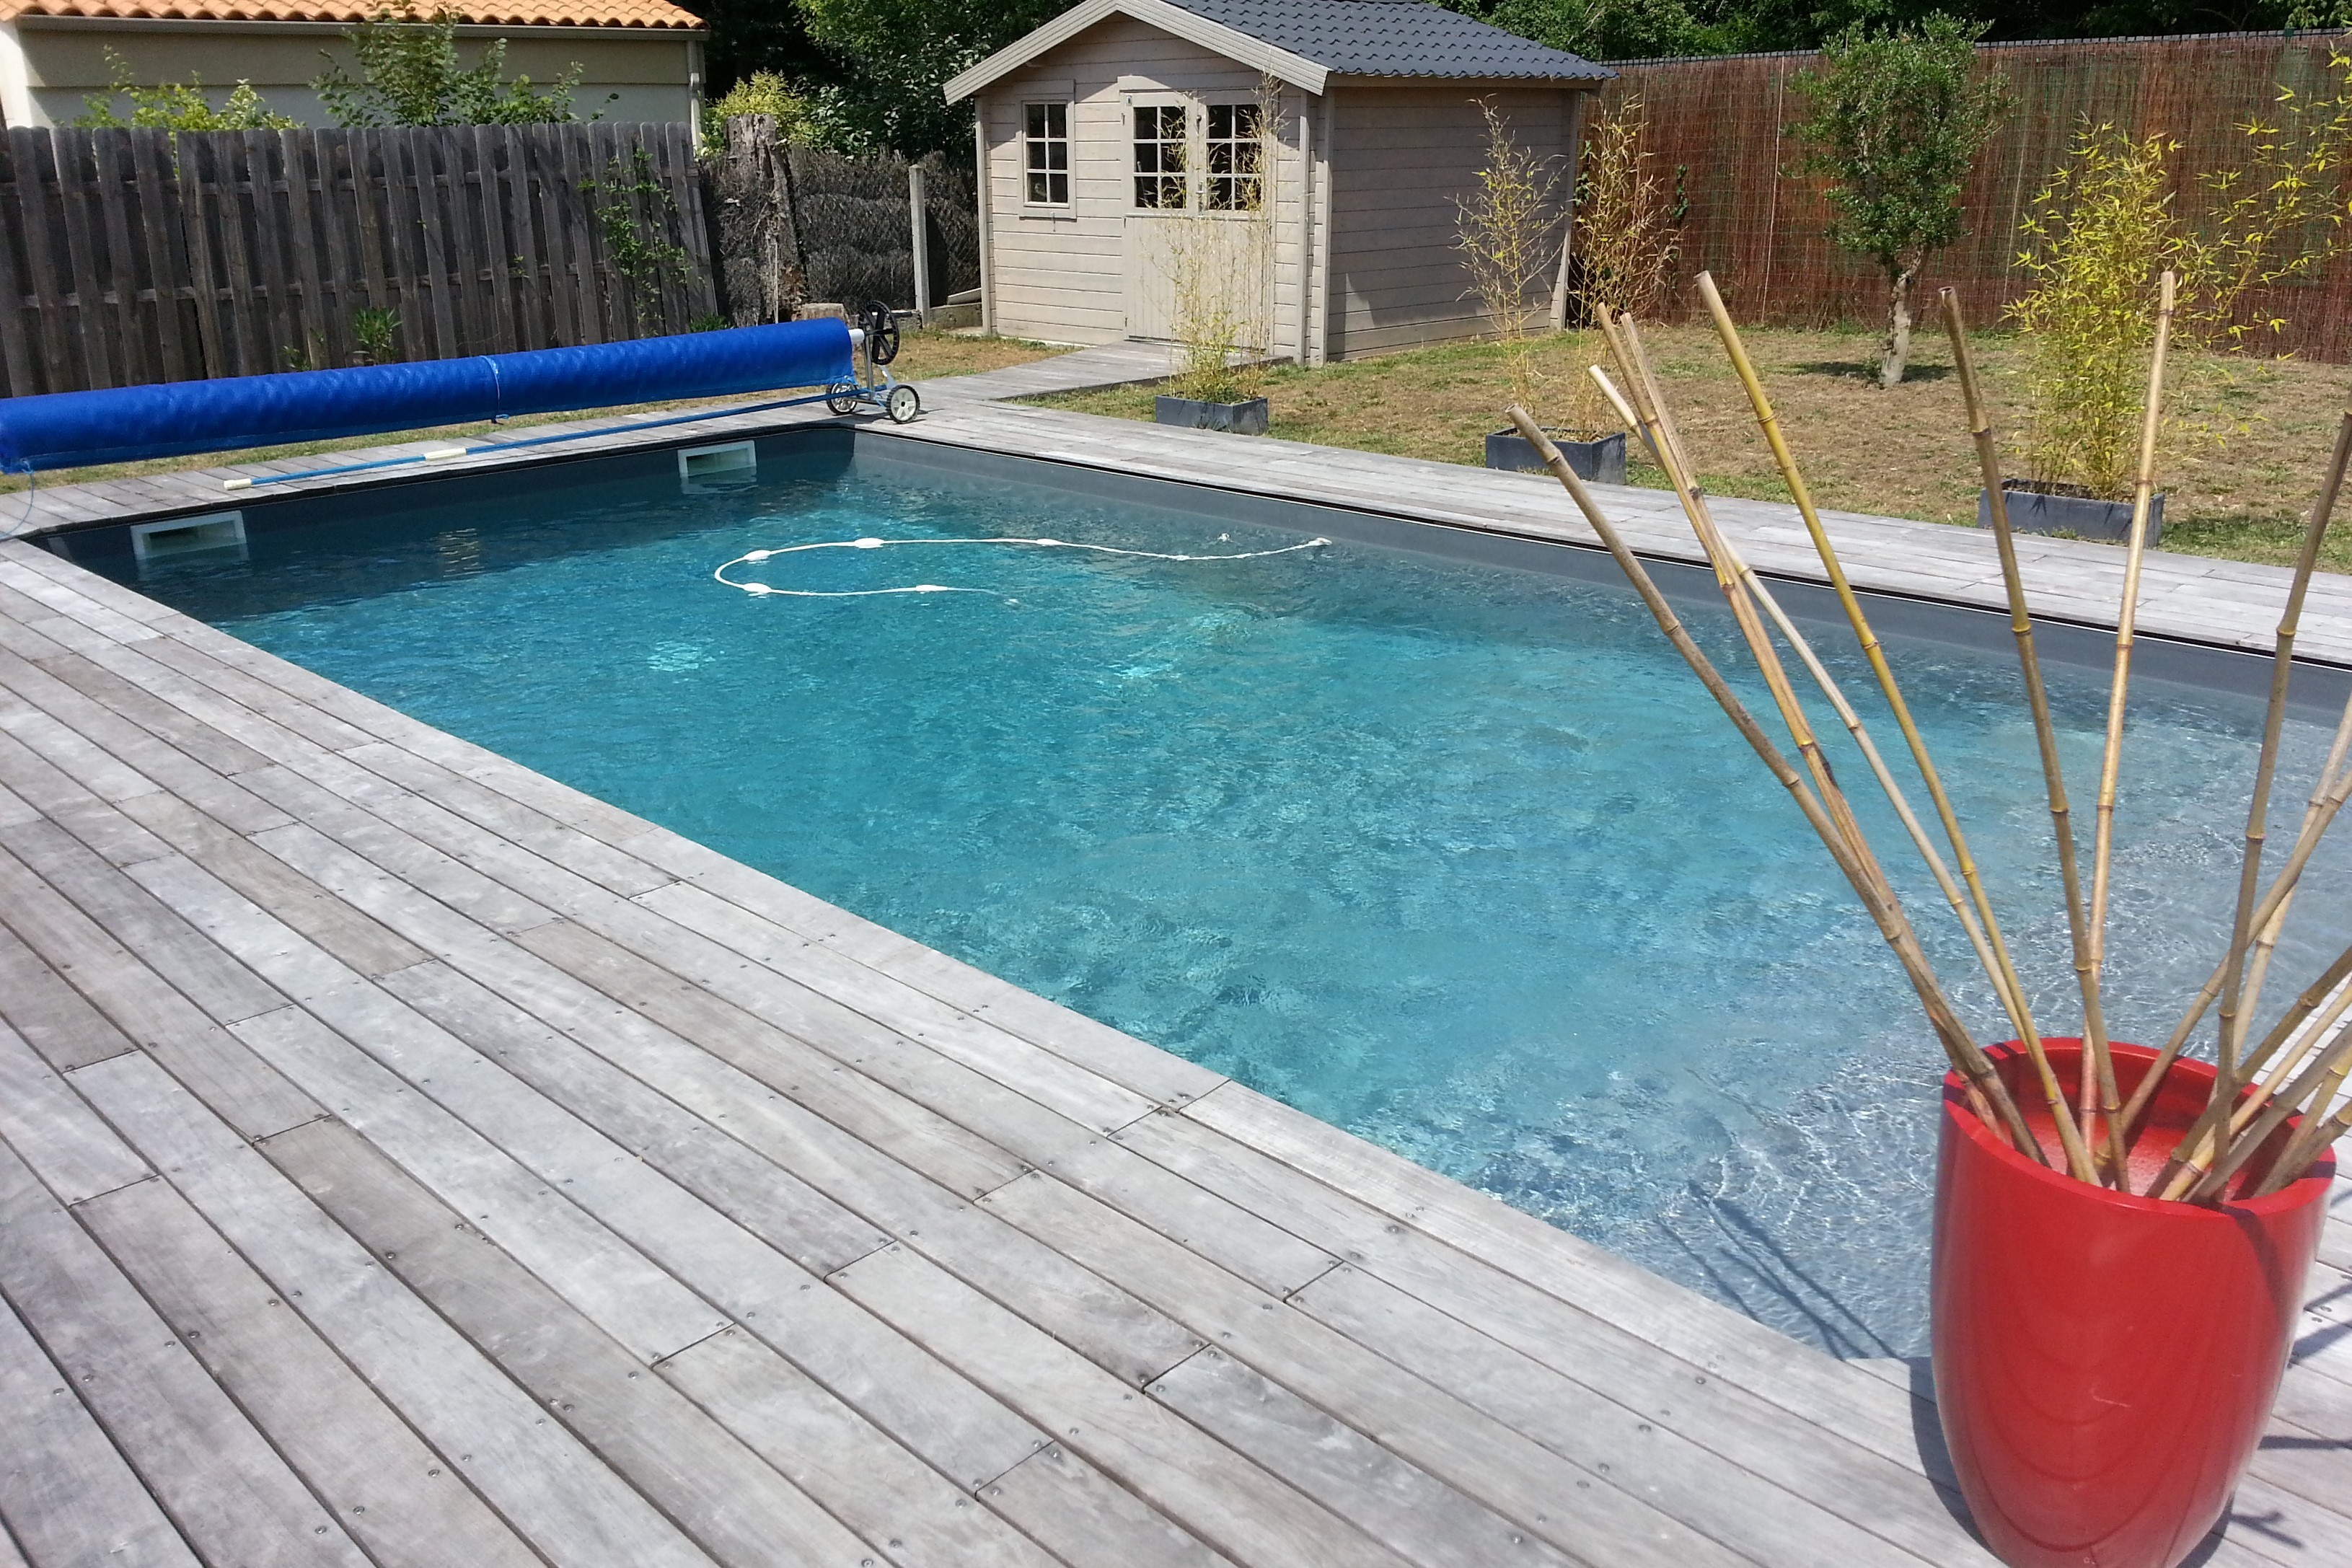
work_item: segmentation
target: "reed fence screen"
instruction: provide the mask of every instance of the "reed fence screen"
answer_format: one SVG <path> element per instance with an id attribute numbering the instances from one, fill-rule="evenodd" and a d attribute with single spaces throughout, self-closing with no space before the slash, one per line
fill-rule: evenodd
<path id="1" fill-rule="evenodd" d="M 711 163 L 712 203 L 719 236 L 720 278 L 730 320 L 738 325 L 788 318 L 800 303 L 815 300 L 855 307 L 877 300 L 897 308 L 943 303 L 950 295 L 979 285 L 980 267 L 976 184 L 971 171 L 932 155 L 923 160 L 923 231 L 930 299 L 915 300 L 913 195 L 908 162 L 891 154 L 854 157 L 782 142 L 768 116 L 744 116 L 728 121 L 725 150 Z"/>
<path id="2" fill-rule="evenodd" d="M 683 331 L 717 320 L 709 239 L 693 145 L 685 124 L 599 124 L 180 133 L 150 130 L 10 130 L 0 146 L 0 395 L 11 395 L 348 364 L 364 353 L 368 326 L 391 321 L 389 357 L 411 361 L 597 342 Z"/>
<path id="3" fill-rule="evenodd" d="M 2004 71 L 2018 101 L 1982 154 L 1965 192 L 1969 234 L 1931 261 L 1921 281 L 1927 303 L 1942 284 L 1958 287 L 1973 321 L 1990 324 L 2026 285 L 2017 265 L 2020 222 L 2081 124 L 2111 121 L 2137 134 L 2162 132 L 2182 143 L 2174 163 L 2177 210 L 2193 224 L 2210 203 L 2199 175 L 2243 162 L 2247 140 L 2237 128 L 2254 116 L 2273 117 L 2282 86 L 2311 97 L 2342 83 L 2329 58 L 2352 47 L 2343 35 L 2272 34 L 1981 45 L 1978 68 Z M 1790 173 L 1800 158 L 1789 129 L 1807 116 L 1808 103 L 1793 79 L 1820 59 L 1807 53 L 1618 63 L 1601 101 L 1610 109 L 1638 94 L 1646 110 L 1650 168 L 1665 181 L 1680 248 L 1668 314 L 1683 318 L 1700 309 L 1688 278 L 1710 269 L 1742 322 L 1809 327 L 1884 321 L 1885 281 L 1874 263 L 1832 247 L 1822 236 L 1829 216 L 1820 180 Z M 2242 303 L 2246 321 L 2284 317 L 2289 325 L 2273 342 L 2280 350 L 2335 363 L 2352 361 L 2352 256 L 2339 255 L 2318 277 L 2252 293 Z"/>

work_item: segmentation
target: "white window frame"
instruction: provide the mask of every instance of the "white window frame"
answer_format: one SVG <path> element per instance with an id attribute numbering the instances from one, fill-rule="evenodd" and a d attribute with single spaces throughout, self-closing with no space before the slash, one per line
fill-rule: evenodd
<path id="1" fill-rule="evenodd" d="M 1218 109 L 1232 109 L 1237 117 L 1245 110 L 1255 119 L 1265 107 L 1253 96 L 1247 99 L 1212 99 L 1203 103 L 1201 115 L 1202 170 L 1198 183 L 1201 211 L 1244 217 L 1261 211 L 1271 197 L 1275 151 L 1262 124 L 1253 137 L 1214 138 L 1213 120 Z M 1214 205 L 1211 198 L 1219 183 L 1255 178 L 1259 203 L 1252 206 L 1225 206 Z M 1250 146 L 1255 150 L 1257 166 L 1249 176 L 1216 169 L 1215 149 L 1221 144 L 1234 147 Z"/>
<path id="2" fill-rule="evenodd" d="M 1073 139 L 1070 127 L 1075 117 L 1075 103 L 1066 98 L 1024 100 L 1020 103 L 1017 142 L 1019 147 L 1022 205 L 1026 208 L 1060 212 L 1073 207 Z M 1063 190 L 1061 201 L 1034 199 L 1030 182 L 1034 174 L 1044 174 L 1049 198 L 1055 175 L 1060 175 Z M 1043 132 L 1032 132 L 1032 110 L 1046 111 L 1046 123 Z M 1062 166 L 1057 170 L 1051 165 L 1050 152 L 1057 144 L 1062 152 Z M 1058 110 L 1062 121 L 1060 136 L 1053 135 L 1050 114 Z M 1048 160 L 1043 166 L 1032 165 L 1033 149 L 1044 151 Z"/>
<path id="3" fill-rule="evenodd" d="M 1126 193 L 1123 205 L 1128 211 L 1140 213 L 1176 213 L 1195 210 L 1200 182 L 1195 176 L 1198 155 L 1195 146 L 1201 117 L 1193 101 L 1181 93 L 1129 94 L 1122 124 Z M 1173 145 L 1179 148 L 1181 164 L 1172 175 L 1167 170 L 1143 171 L 1136 166 L 1136 149 L 1145 142 L 1137 136 L 1137 116 L 1143 111 L 1158 113 L 1175 108 L 1182 118 L 1181 139 L 1152 138 L 1150 144 L 1164 147 Z M 1164 180 L 1171 177 L 1181 183 L 1184 200 L 1175 205 L 1147 205 L 1138 200 L 1137 183 L 1147 178 Z"/>

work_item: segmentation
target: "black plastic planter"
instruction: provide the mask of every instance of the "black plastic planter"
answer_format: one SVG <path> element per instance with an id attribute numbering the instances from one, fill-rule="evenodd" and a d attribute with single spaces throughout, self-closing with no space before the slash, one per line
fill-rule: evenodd
<path id="1" fill-rule="evenodd" d="M 1594 482 L 1622 486 L 1626 477 L 1626 435 L 1616 431 L 1594 439 L 1574 439 L 1575 431 L 1546 429 L 1577 476 Z M 1525 472 L 1546 472 L 1546 468 L 1532 445 L 1512 429 L 1488 434 L 1485 438 L 1485 466 L 1489 468 Z"/>
<path id="2" fill-rule="evenodd" d="M 2128 539 L 2133 506 L 2129 500 L 2116 501 L 2032 488 L 2030 481 L 2009 480 L 2003 486 L 2010 521 L 2013 531 L 2047 534 L 2066 533 L 2084 539 L 2123 543 Z M 2165 496 L 2159 492 L 2152 497 L 2147 540 L 2153 546 L 2160 538 Z M 1980 489 L 1978 526 L 1989 528 L 1991 522 L 1990 495 Z"/>
<path id="3" fill-rule="evenodd" d="M 1264 396 L 1239 403 L 1212 403 L 1162 395 L 1155 398 L 1155 421 L 1161 425 L 1253 435 L 1264 435 L 1268 427 L 1267 401 Z"/>

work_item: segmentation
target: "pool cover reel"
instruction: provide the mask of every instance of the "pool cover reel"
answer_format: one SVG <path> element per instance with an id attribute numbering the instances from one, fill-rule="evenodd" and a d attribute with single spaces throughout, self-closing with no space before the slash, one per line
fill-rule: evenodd
<path id="1" fill-rule="evenodd" d="M 813 320 L 584 346 L 408 363 L 291 373 L 0 399 L 0 469 L 20 472 L 405 430 L 634 403 L 716 397 L 792 387 L 823 387 L 836 401 L 855 401 L 860 392 L 849 324 L 838 320 Z"/>

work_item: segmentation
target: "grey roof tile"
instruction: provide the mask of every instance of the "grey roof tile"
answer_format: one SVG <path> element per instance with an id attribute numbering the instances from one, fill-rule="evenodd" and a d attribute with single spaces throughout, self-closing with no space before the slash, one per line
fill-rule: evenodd
<path id="1" fill-rule="evenodd" d="M 1187 11 L 1320 64 L 1334 74 L 1370 76 L 1602 80 L 1615 74 L 1574 55 L 1556 50 L 1422 0 L 1171 0 Z"/>

